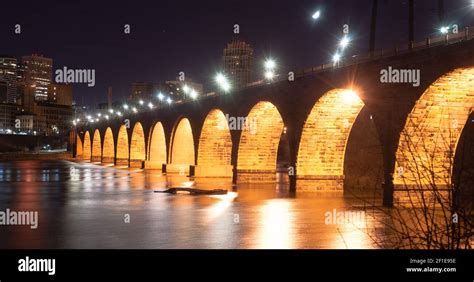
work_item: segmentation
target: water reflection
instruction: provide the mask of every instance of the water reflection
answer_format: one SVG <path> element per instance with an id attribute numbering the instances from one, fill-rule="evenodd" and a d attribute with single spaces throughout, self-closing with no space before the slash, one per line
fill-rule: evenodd
<path id="1" fill-rule="evenodd" d="M 0 163 L 0 210 L 34 210 L 39 212 L 39 227 L 35 230 L 22 226 L 0 226 L 0 248 L 273 248 L 374 248 L 370 236 L 381 236 L 383 230 L 373 228 L 377 218 L 366 216 L 359 221 L 346 224 L 325 224 L 325 213 L 334 209 L 339 211 L 354 210 L 359 201 L 341 197 L 331 197 L 307 193 L 290 193 L 287 184 L 259 184 L 233 185 L 229 178 L 213 179 L 194 179 L 179 175 L 167 176 L 156 170 L 133 169 L 63 161 L 20 161 Z M 229 190 L 230 194 L 221 196 L 208 196 L 172 195 L 152 192 L 155 190 L 175 186 L 181 186 Z M 127 215 L 130 221 L 124 222 Z"/>

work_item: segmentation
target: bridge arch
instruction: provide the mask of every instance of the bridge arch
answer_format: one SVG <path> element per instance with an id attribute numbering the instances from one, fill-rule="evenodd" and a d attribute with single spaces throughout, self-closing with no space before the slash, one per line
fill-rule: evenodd
<path id="1" fill-rule="evenodd" d="M 170 158 L 169 163 L 170 163 L 167 167 L 167 173 L 171 173 L 188 174 L 190 165 L 195 165 L 195 154 L 193 134 L 192 128 L 190 122 L 187 118 L 181 118 L 175 127 L 172 135 L 170 148 L 171 148 Z"/>
<path id="2" fill-rule="evenodd" d="M 105 164 L 112 164 L 114 163 L 115 153 L 115 149 L 113 135 L 112 128 L 108 127 L 105 132 L 104 137 L 102 153 L 102 163 Z"/>
<path id="3" fill-rule="evenodd" d="M 100 162 L 101 160 L 101 155 L 102 151 L 101 144 L 101 138 L 99 129 L 95 129 L 92 141 L 92 147 L 91 162 Z"/>
<path id="4" fill-rule="evenodd" d="M 196 176 L 209 177 L 232 177 L 232 167 L 231 163 L 232 145 L 232 141 L 227 118 L 221 110 L 217 109 L 214 109 L 209 112 L 204 121 L 199 140 L 198 149 L 197 164 L 195 174 Z"/>
<path id="5" fill-rule="evenodd" d="M 470 68 L 459 68 L 443 75 L 428 87 L 415 104 L 406 121 L 404 128 L 401 133 L 396 153 L 396 161 L 394 175 L 395 192 L 394 197 L 396 202 L 403 202 L 412 197 L 412 201 L 420 201 L 422 194 L 426 194 L 426 200 L 433 200 L 434 195 L 428 190 L 439 189 L 451 188 L 455 152 L 461 135 L 469 116 L 474 110 L 474 67 Z"/>
<path id="6" fill-rule="evenodd" d="M 145 168 L 156 169 L 162 169 L 162 165 L 166 163 L 167 159 L 166 142 L 165 134 L 163 124 L 160 122 L 156 122 L 153 127 L 149 139 L 148 144 L 148 159 L 145 163 Z"/>
<path id="7" fill-rule="evenodd" d="M 277 162 L 278 148 L 284 127 L 283 119 L 275 105 L 267 101 L 260 101 L 252 108 L 244 121 L 237 124 L 243 125 L 238 151 L 237 168 L 237 182 L 276 182 L 276 166 Z"/>
<path id="8" fill-rule="evenodd" d="M 82 158 L 83 156 L 83 144 L 81 139 L 78 133 L 76 136 L 76 158 Z"/>
<path id="9" fill-rule="evenodd" d="M 140 122 L 136 122 L 133 128 L 131 137 L 130 150 L 130 167 L 134 167 L 143 168 L 143 164 L 146 158 L 146 152 L 145 137 L 143 127 Z"/>
<path id="10" fill-rule="evenodd" d="M 127 130 L 126 126 L 125 124 L 120 127 L 117 138 L 116 159 L 115 164 L 118 166 L 128 166 L 129 164 L 129 142 Z"/>
<path id="11" fill-rule="evenodd" d="M 86 160 L 91 160 L 91 140 L 89 131 L 86 131 L 84 135 L 83 159 Z"/>
<path id="12" fill-rule="evenodd" d="M 304 124 L 299 144 L 297 160 L 297 186 L 299 190 L 342 190 L 344 182 L 344 161 L 347 144 L 352 127 L 357 117 L 364 106 L 363 102 L 356 93 L 350 89 L 334 89 L 324 94 L 314 105 Z"/>

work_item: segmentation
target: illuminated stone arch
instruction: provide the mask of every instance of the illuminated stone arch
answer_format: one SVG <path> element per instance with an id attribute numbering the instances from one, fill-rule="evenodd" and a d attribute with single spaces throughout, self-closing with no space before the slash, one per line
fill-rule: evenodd
<path id="1" fill-rule="evenodd" d="M 76 158 L 82 158 L 83 156 L 83 144 L 79 135 L 76 135 Z"/>
<path id="2" fill-rule="evenodd" d="M 100 162 L 101 160 L 101 152 L 102 154 L 101 141 L 100 133 L 99 129 L 96 129 L 94 132 L 92 143 L 92 147 L 91 162 Z"/>
<path id="3" fill-rule="evenodd" d="M 232 167 L 231 163 L 232 143 L 231 136 L 228 123 L 226 117 L 222 111 L 217 109 L 214 109 L 210 111 L 205 120 L 200 135 L 198 147 L 198 156 L 195 174 L 198 177 L 232 177 Z"/>
<path id="4" fill-rule="evenodd" d="M 115 164 L 118 166 L 128 166 L 129 164 L 129 145 L 127 129 L 125 125 L 122 125 L 119 130 L 117 140 L 116 159 Z"/>
<path id="5" fill-rule="evenodd" d="M 143 127 L 140 122 L 136 122 L 133 129 L 131 138 L 130 151 L 130 167 L 134 167 L 143 168 L 143 164 L 146 157 L 146 152 L 145 137 Z"/>
<path id="6" fill-rule="evenodd" d="M 342 190 L 344 181 L 344 161 L 347 142 L 353 125 L 357 117 L 364 106 L 363 101 L 359 98 L 355 92 L 349 89 L 334 89 L 324 94 L 314 105 L 304 124 L 300 141 L 297 159 L 297 186 L 299 190 Z"/>
<path id="7" fill-rule="evenodd" d="M 452 182 L 453 162 L 458 142 L 469 115 L 473 112 L 474 104 L 474 68 L 459 68 L 442 76 L 429 86 L 418 100 L 408 117 L 400 136 L 399 144 L 397 148 L 394 176 L 395 192 L 395 201 L 402 202 L 408 200 L 407 196 L 413 196 L 412 201 L 420 200 L 421 192 L 426 188 L 426 201 L 433 195 L 428 191 L 435 187 L 443 189 L 449 187 Z M 413 194 L 408 192 L 416 187 L 419 191 Z"/>
<path id="8" fill-rule="evenodd" d="M 189 173 L 189 166 L 195 164 L 195 155 L 193 135 L 191 125 L 187 118 L 182 118 L 174 129 L 173 134 L 171 141 L 171 151 L 169 165 L 167 165 L 167 173 L 174 173 L 185 174 Z"/>
<path id="9" fill-rule="evenodd" d="M 145 163 L 145 168 L 154 169 L 162 169 L 162 165 L 166 163 L 167 158 L 166 147 L 166 142 L 164 130 L 163 126 L 161 122 L 156 122 L 154 126 L 150 135 L 148 145 L 149 143 L 148 150 L 148 159 Z"/>
<path id="10" fill-rule="evenodd" d="M 102 163 L 107 164 L 114 164 L 115 154 L 114 150 L 115 150 L 114 142 L 112 128 L 108 127 L 105 132 L 104 137 L 102 153 Z"/>
<path id="11" fill-rule="evenodd" d="M 244 123 L 242 130 L 238 151 L 237 170 L 237 178 L 238 182 L 276 182 L 276 167 L 278 148 L 281 136 L 283 132 L 284 124 L 283 120 L 277 108 L 272 103 L 265 101 L 257 103 L 250 111 L 245 121 L 240 124 Z M 229 118 L 229 125 L 232 129 L 232 122 Z"/>
<path id="12" fill-rule="evenodd" d="M 90 135 L 89 131 L 86 131 L 84 135 L 83 158 L 85 160 L 91 160 L 91 142 Z"/>

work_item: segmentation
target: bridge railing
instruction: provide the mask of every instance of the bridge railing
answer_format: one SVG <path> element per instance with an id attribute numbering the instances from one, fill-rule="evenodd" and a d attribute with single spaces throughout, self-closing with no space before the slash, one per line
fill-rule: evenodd
<path id="1" fill-rule="evenodd" d="M 303 69 L 295 72 L 294 74 L 295 78 L 299 78 L 320 73 L 330 69 L 335 69 L 386 58 L 395 56 L 433 47 L 438 46 L 456 43 L 462 41 L 470 40 L 474 38 L 474 27 L 466 27 L 466 28 L 457 33 L 444 34 L 444 35 L 426 38 L 424 41 L 410 43 L 401 45 L 397 45 L 393 48 L 383 49 L 369 53 L 359 54 L 341 58 L 340 62 L 336 63 L 329 63 Z M 278 82 L 287 81 L 288 78 L 285 74 L 277 77 L 271 82 L 261 80 L 250 83 L 244 89 L 259 87 L 263 85 Z M 222 94 L 214 92 L 210 92 L 201 96 L 200 100 L 211 98 Z M 168 108 L 170 105 L 159 105 L 154 109 Z M 191 100 L 189 101 L 182 101 L 181 104 L 194 102 Z"/>
<path id="2" fill-rule="evenodd" d="M 469 40 L 474 38 L 474 27 L 466 27 L 465 29 L 457 33 L 453 33 L 434 37 L 429 37 L 423 41 L 410 43 L 402 45 L 397 45 L 393 48 L 379 50 L 372 53 L 368 53 L 353 55 L 350 57 L 341 58 L 340 62 L 325 64 L 318 66 L 304 69 L 295 73 L 295 77 L 300 77 L 325 71 L 324 70 L 344 67 L 380 59 L 391 57 L 416 51 L 442 45 L 450 44 L 462 41 Z"/>
<path id="3" fill-rule="evenodd" d="M 372 61 L 395 56 L 429 48 L 458 42 L 473 39 L 474 37 L 474 27 L 467 27 L 464 29 L 457 33 L 447 34 L 428 38 L 423 41 L 410 43 L 401 45 L 397 45 L 393 48 L 377 50 L 372 53 L 357 54 L 349 57 L 344 57 L 337 63 L 329 63 L 300 70 L 295 72 L 295 78 L 298 78 L 323 72 L 329 69 L 335 69 Z M 267 82 L 261 80 L 250 84 L 245 88 L 251 88 L 261 86 Z M 272 81 L 274 82 L 279 82 L 287 80 L 287 76 L 283 76 Z"/>

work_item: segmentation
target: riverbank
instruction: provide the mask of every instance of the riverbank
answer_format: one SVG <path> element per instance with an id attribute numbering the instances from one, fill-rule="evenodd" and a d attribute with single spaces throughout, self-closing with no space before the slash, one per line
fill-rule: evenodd
<path id="1" fill-rule="evenodd" d="M 61 151 L 63 152 L 14 152 L 0 153 L 0 161 L 4 161 L 25 160 L 73 160 L 72 154 L 73 153 L 65 151 L 67 152 Z"/>

